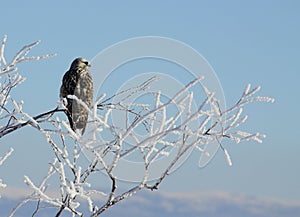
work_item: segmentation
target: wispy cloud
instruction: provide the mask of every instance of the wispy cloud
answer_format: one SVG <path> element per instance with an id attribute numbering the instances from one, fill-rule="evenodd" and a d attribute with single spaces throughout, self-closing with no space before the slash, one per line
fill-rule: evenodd
<path id="1" fill-rule="evenodd" d="M 118 209 L 123 211 L 126 206 L 126 210 L 130 210 L 133 207 L 139 207 L 141 213 L 147 209 L 148 214 L 138 216 L 148 216 L 149 213 L 149 212 L 153 214 L 149 216 L 164 216 L 183 217 L 187 216 L 191 217 L 195 216 L 216 217 L 241 217 L 239 216 L 248 217 L 287 217 L 285 216 L 294 217 L 300 217 L 300 201 L 288 201 L 257 197 L 252 196 L 235 194 L 224 192 L 186 193 L 156 193 L 152 193 L 140 194 L 130 200 L 127 201 L 111 212 L 114 214 L 118 214 Z"/>
<path id="2" fill-rule="evenodd" d="M 267 217 L 271 216 L 274 217 L 300 217 L 300 201 L 292 201 L 278 200 L 267 198 L 256 197 L 247 195 L 235 194 L 224 192 L 210 192 L 188 193 L 171 193 L 149 192 L 143 192 L 135 195 L 131 198 L 120 203 L 105 212 L 104 216 L 108 217 L 113 216 L 131 217 L 135 216 L 144 217 L 150 217 L 154 216 L 158 217 L 162 216 L 183 217 L 199 217 L 197 216 L 214 217 Z M 8 188 L 2 193 L 3 198 L 0 201 L 0 210 L 8 209 L 5 201 L 10 201 L 11 205 L 13 200 L 17 203 L 20 198 L 31 193 L 29 191 L 21 188 Z"/>

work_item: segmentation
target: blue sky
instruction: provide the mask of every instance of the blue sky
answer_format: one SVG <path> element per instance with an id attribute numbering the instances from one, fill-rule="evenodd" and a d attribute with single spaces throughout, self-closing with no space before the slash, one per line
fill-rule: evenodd
<path id="1" fill-rule="evenodd" d="M 275 104 L 257 104 L 249 106 L 246 112 L 250 116 L 245 128 L 267 134 L 264 144 L 247 142 L 236 145 L 230 142 L 225 143 L 231 154 L 234 165 L 229 168 L 221 151 L 207 167 L 201 169 L 197 168 L 198 156 L 194 156 L 177 171 L 165 180 L 161 187 L 162 191 L 196 192 L 207 191 L 223 191 L 269 197 L 286 200 L 300 200 L 300 145 L 298 137 L 299 125 L 299 104 L 295 95 L 299 93 L 300 49 L 300 5 L 298 1 L 220 1 L 187 1 L 179 3 L 172 1 L 116 1 L 108 3 L 101 1 L 53 1 L 45 3 L 38 1 L 29 1 L 17 3 L 1 2 L 1 21 L 0 36 L 7 34 L 7 59 L 25 44 L 42 39 L 42 43 L 31 54 L 58 53 L 57 57 L 50 59 L 24 65 L 20 69 L 27 80 L 15 93 L 16 98 L 25 100 L 25 108 L 32 115 L 56 106 L 58 91 L 63 73 L 68 69 L 70 63 L 74 57 L 81 56 L 91 59 L 102 50 L 115 43 L 133 37 L 153 35 L 173 38 L 189 45 L 202 54 L 212 66 L 217 74 L 222 85 L 228 105 L 234 103 L 248 83 L 263 86 L 260 94 L 276 98 Z M 0 154 L 12 146 L 16 150 L 2 169 L 0 167 L 1 178 L 15 186 L 23 186 L 23 174 L 34 174 L 38 177 L 43 177 L 48 161 L 49 148 L 40 135 L 27 128 L 1 139 Z"/>

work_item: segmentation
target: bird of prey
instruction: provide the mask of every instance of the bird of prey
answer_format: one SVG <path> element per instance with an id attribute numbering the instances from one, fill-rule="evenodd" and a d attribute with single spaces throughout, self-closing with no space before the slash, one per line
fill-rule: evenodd
<path id="1" fill-rule="evenodd" d="M 85 103 L 88 108 L 92 108 L 93 90 L 93 82 L 92 77 L 88 69 L 91 65 L 86 59 L 82 58 L 76 58 L 72 63 L 69 70 L 65 73 L 62 80 L 62 84 L 60 90 L 60 98 L 66 98 L 67 100 L 66 110 L 65 112 L 68 118 L 70 125 L 71 129 L 75 132 L 80 129 L 82 134 L 84 133 L 86 127 L 89 111 L 79 101 L 75 99 L 71 99 L 66 96 L 70 95 L 74 95 L 80 100 Z"/>

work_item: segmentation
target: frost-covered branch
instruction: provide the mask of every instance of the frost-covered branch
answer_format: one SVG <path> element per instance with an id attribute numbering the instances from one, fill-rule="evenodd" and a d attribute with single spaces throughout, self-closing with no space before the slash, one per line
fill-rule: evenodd
<path id="1" fill-rule="evenodd" d="M 37 41 L 33 43 L 26 45 L 18 51 L 16 55 L 13 57 L 11 61 L 7 62 L 5 56 L 5 45 L 7 40 L 7 36 L 5 34 L 2 39 L 2 41 L 0 49 L 0 63 L 1 61 L 0 76 L 2 76 L 8 73 L 15 72 L 18 70 L 17 65 L 18 64 L 22 62 L 29 61 L 34 61 L 52 57 L 56 55 L 54 54 L 49 54 L 37 56 L 28 56 L 28 55 L 33 48 L 38 45 L 42 41 Z"/>
<path id="2" fill-rule="evenodd" d="M 232 107 L 222 110 L 220 104 L 213 91 L 202 85 L 205 97 L 198 99 L 192 89 L 197 85 L 201 85 L 202 77 L 191 81 L 166 101 L 161 91 L 150 91 L 151 86 L 159 77 L 152 77 L 138 85 L 118 92 L 108 97 L 103 93 L 94 103 L 91 109 L 73 94 L 66 97 L 75 100 L 90 113 L 89 119 L 86 130 L 83 135 L 72 130 L 68 122 L 56 114 L 65 111 L 63 100 L 59 102 L 56 108 L 40 114 L 33 116 L 23 110 L 23 101 L 19 102 L 13 99 L 12 90 L 26 80 L 17 71 L 17 64 L 26 61 L 37 60 L 53 56 L 47 55 L 35 57 L 28 57 L 29 53 L 40 41 L 25 46 L 8 62 L 4 56 L 6 37 L 3 37 L 0 49 L 0 138 L 25 126 L 31 126 L 43 135 L 53 154 L 53 161 L 49 163 L 49 169 L 42 180 L 38 181 L 31 178 L 31 174 L 24 174 L 24 181 L 32 192 L 13 209 L 10 216 L 16 214 L 21 206 L 26 206 L 27 202 L 34 201 L 38 204 L 33 216 L 44 208 L 50 207 L 55 210 L 55 216 L 61 216 L 65 212 L 70 213 L 74 216 L 99 216 L 110 207 L 143 189 L 155 190 L 177 165 L 190 151 L 194 150 L 198 152 L 199 156 L 211 154 L 206 151 L 206 147 L 216 142 L 223 151 L 228 164 L 232 164 L 229 153 L 222 143 L 222 139 L 227 139 L 237 143 L 250 140 L 261 142 L 265 135 L 255 132 L 240 131 L 240 127 L 247 121 L 247 115 L 242 115 L 246 105 L 257 101 L 274 102 L 273 98 L 255 96 L 261 87 L 251 89 L 251 84 L 247 85 L 242 95 Z M 118 170 L 129 158 L 135 164 L 140 164 L 140 169 L 135 171 L 131 168 L 125 168 L 128 172 L 127 180 L 133 176 L 137 176 L 139 180 L 133 179 L 129 189 L 117 189 L 120 182 Z M 100 173 L 105 175 L 109 184 L 109 188 L 101 187 L 102 179 L 96 178 Z M 139 103 L 134 100 L 141 94 L 150 95 L 152 99 Z M 0 161 L 0 165 L 13 152 L 9 151 Z M 88 213 L 84 213 L 84 205 L 88 204 Z M 56 184 L 50 189 L 49 185 L 54 179 Z M 4 186 L 0 180 L 0 187 Z M 154 165 L 159 164 L 159 169 Z"/>
<path id="3" fill-rule="evenodd" d="M 0 157 L 0 167 L 4 162 L 12 153 L 14 151 L 13 148 L 9 148 L 11 149 L 2 157 Z M 3 183 L 1 178 L 0 181 L 0 189 L 3 188 L 7 187 L 5 186 L 7 185 Z M 1 199 L 1 194 L 0 197 Z"/>
<path id="4" fill-rule="evenodd" d="M 40 43 L 40 41 L 27 45 L 20 49 L 14 57 L 8 62 L 5 56 L 5 48 L 7 39 L 7 35 L 4 35 L 1 42 L 0 49 L 0 138 L 9 133 L 24 126 L 32 123 L 32 120 L 28 120 L 28 116 L 23 110 L 23 101 L 18 102 L 14 99 L 13 95 L 13 91 L 16 87 L 24 82 L 25 78 L 21 76 L 18 72 L 17 65 L 22 62 L 38 60 L 51 57 L 54 55 L 28 56 L 32 48 L 33 48 Z M 10 149 L 0 160 L 0 167 L 6 159 L 12 154 L 13 150 L 11 147 Z M 0 178 L 0 188 L 4 188 L 6 186 Z M 40 117 L 36 118 L 39 119 Z"/>
<path id="5" fill-rule="evenodd" d="M 25 46 L 18 51 L 11 61 L 7 62 L 5 55 L 5 46 L 8 36 L 4 35 L 1 43 L 0 52 L 0 138 L 10 133 L 27 125 L 35 125 L 35 122 L 48 116 L 60 110 L 55 109 L 45 113 L 36 116 L 30 119 L 27 113 L 23 111 L 23 101 L 18 102 L 13 98 L 12 91 L 15 87 L 21 84 L 25 81 L 25 78 L 21 76 L 18 72 L 17 65 L 22 62 L 29 61 L 34 61 L 52 57 L 56 55 L 51 54 L 36 56 L 28 56 L 31 50 L 40 43 L 40 40 Z"/>
<path id="6" fill-rule="evenodd" d="M 205 150 L 205 146 L 215 141 L 219 143 L 229 165 L 232 164 L 229 153 L 221 142 L 222 138 L 230 139 L 236 142 L 247 140 L 252 140 L 260 142 L 264 135 L 259 133 L 244 132 L 237 130 L 248 118 L 242 115 L 244 106 L 251 102 L 259 101 L 274 102 L 271 98 L 254 96 L 252 91 L 258 88 L 251 90 L 249 84 L 244 93 L 235 105 L 224 111 L 220 108 L 218 100 L 213 93 L 204 87 L 206 98 L 198 107 L 193 107 L 194 95 L 190 89 L 204 78 L 198 78 L 188 84 L 166 102 L 162 101 L 160 92 L 156 92 L 153 104 L 129 104 L 119 107 L 123 102 L 119 101 L 111 103 L 102 96 L 100 101 L 96 101 L 92 110 L 85 106 L 90 111 L 90 119 L 86 134 L 82 136 L 72 131 L 67 123 L 57 118 L 51 121 L 55 123 L 53 130 L 43 130 L 42 122 L 39 129 L 53 149 L 56 161 L 50 165 L 54 176 L 58 176 L 60 181 L 60 196 L 55 198 L 47 196 L 45 185 L 37 187 L 27 176 L 24 180 L 35 193 L 30 199 L 47 203 L 58 208 L 57 217 L 65 211 L 79 216 L 83 215 L 81 205 L 83 200 L 88 202 L 91 216 L 98 216 L 110 207 L 143 189 L 155 190 L 189 150 L 195 149 L 201 154 L 210 155 Z M 117 191 L 118 179 L 115 172 L 123 159 L 132 155 L 140 155 L 144 162 L 144 170 L 139 183 L 133 184 L 132 188 L 123 192 Z M 97 180 L 90 179 L 91 174 L 105 173 L 111 182 L 111 189 L 96 190 L 93 186 L 97 184 Z M 152 165 L 162 157 L 170 158 L 168 164 L 162 165 L 160 173 L 153 182 L 152 173 Z M 133 115 L 133 119 L 125 118 L 121 126 L 112 124 L 109 117 L 114 112 L 123 112 L 126 117 Z M 121 96 L 121 99 L 135 97 L 135 91 L 122 91 L 114 96 Z M 90 164 L 84 167 L 78 163 L 83 156 L 82 152 L 89 156 Z M 140 127 L 145 128 L 146 135 L 141 137 L 136 130 Z M 71 138 L 75 143 L 65 145 L 65 137 Z M 146 88 L 139 89 L 140 85 L 131 89 L 148 92 Z M 178 109 L 169 115 L 170 108 L 175 105 Z M 67 96 L 82 103 L 76 96 Z M 61 138 L 61 142 L 55 142 L 54 137 Z M 44 185 L 48 180 L 43 180 Z M 127 146 L 130 141 L 131 145 Z"/>

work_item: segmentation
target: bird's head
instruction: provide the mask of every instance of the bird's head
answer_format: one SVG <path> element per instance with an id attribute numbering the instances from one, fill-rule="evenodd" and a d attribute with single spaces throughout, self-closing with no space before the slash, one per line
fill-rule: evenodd
<path id="1" fill-rule="evenodd" d="M 88 60 L 87 60 L 83 58 L 79 57 L 80 58 L 76 58 L 72 63 L 70 69 L 75 69 L 79 68 L 82 69 L 86 69 L 86 68 L 91 66 Z"/>

